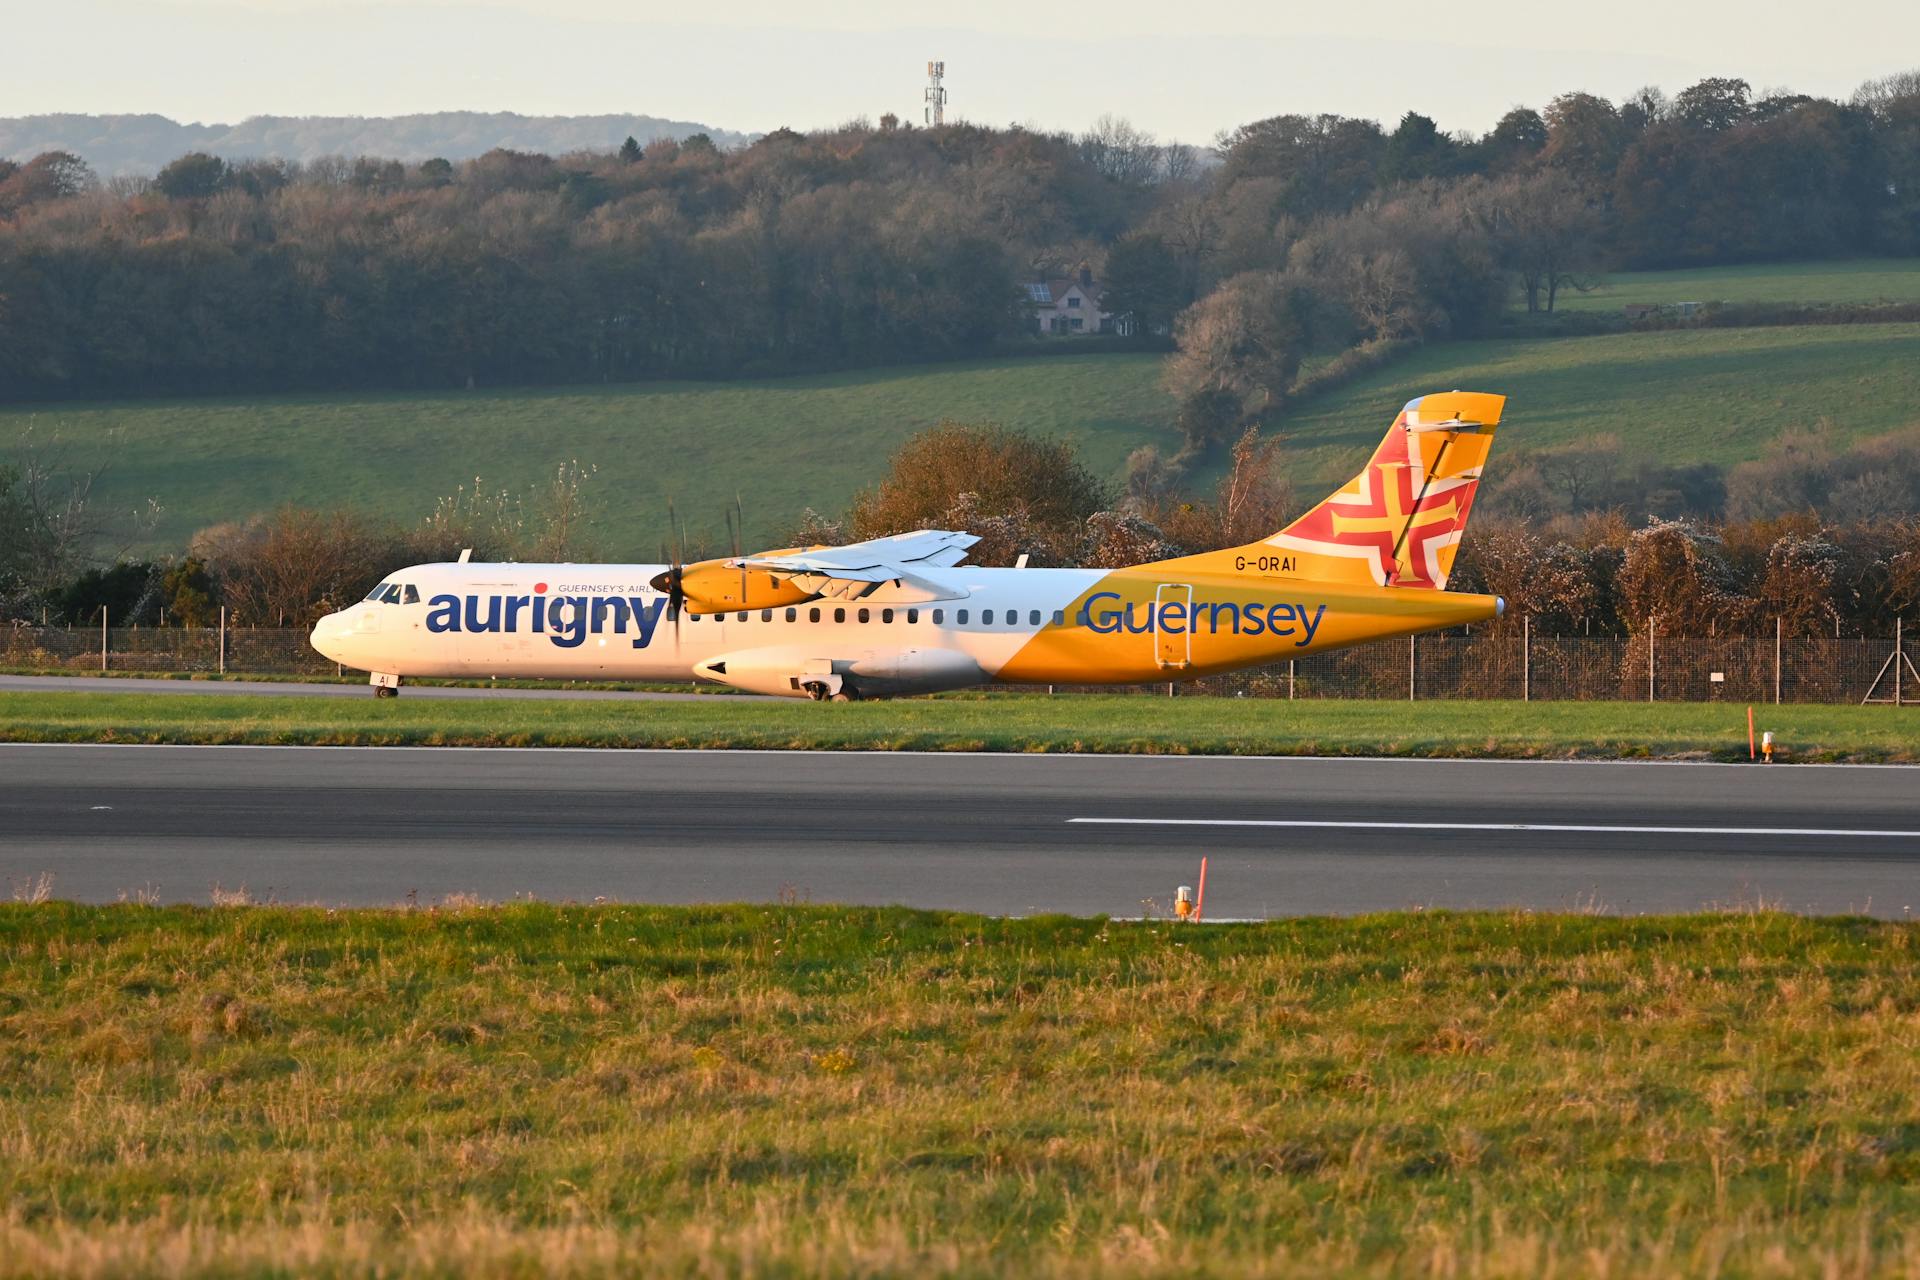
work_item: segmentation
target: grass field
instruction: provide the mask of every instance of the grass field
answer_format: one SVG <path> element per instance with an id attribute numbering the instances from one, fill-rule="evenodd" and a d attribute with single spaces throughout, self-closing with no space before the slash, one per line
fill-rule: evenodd
<path id="1" fill-rule="evenodd" d="M 1301 498 L 1315 498 L 1358 470 L 1400 405 L 1423 392 L 1451 388 L 1497 391 L 1509 396 L 1508 410 L 1488 474 L 1489 485 L 1499 485 L 1501 448 L 1565 446 L 1604 432 L 1617 435 L 1625 448 L 1668 463 L 1707 462 L 1725 465 L 1753 458 L 1784 429 L 1830 421 L 1842 440 L 1880 433 L 1920 422 L 1920 324 L 1665 331 L 1562 339 L 1472 341 L 1433 345 L 1296 409 L 1281 421 Z"/>
<path id="2" fill-rule="evenodd" d="M 1602 278 L 1598 287 L 1588 292 L 1563 291 L 1556 301 L 1557 308 L 1573 311 L 1613 311 L 1629 304 L 1668 304 L 1698 302 L 1853 304 L 1920 301 L 1920 258 L 1883 258 L 1791 263 L 1757 264 L 1687 270 L 1612 273 Z"/>
<path id="3" fill-rule="evenodd" d="M 27 429 L 68 441 L 76 458 L 113 460 L 95 496 L 104 508 L 130 510 L 156 495 L 165 512 L 143 545 L 175 551 L 198 529 L 288 502 L 317 506 L 349 505 L 417 523 L 439 498 L 480 476 L 492 487 L 523 488 L 571 458 L 600 468 L 593 484 L 605 500 L 604 541 L 610 557 L 652 560 L 667 529 L 666 500 L 673 497 L 691 536 L 725 548 L 723 511 L 742 496 L 751 540 L 764 543 L 787 530 L 807 506 L 832 515 L 883 474 L 889 454 L 911 434 L 944 418 L 998 422 L 1075 443 L 1088 467 L 1117 479 L 1128 451 L 1149 441 L 1176 450 L 1171 399 L 1159 388 L 1160 356 L 1100 354 L 974 362 L 719 384 L 667 383 L 471 392 L 333 394 L 199 400 L 138 401 L 0 408 L 0 454 Z"/>
<path id="4" fill-rule="evenodd" d="M 1756 914 L 1653 918 L 1436 913 L 1222 927 L 1050 918 L 1008 921 L 890 909 L 465 906 L 417 911 L 44 905 L 0 908 L 0 1275 L 661 1275 L 1878 1276 L 1920 1269 L 1920 925 Z"/>
<path id="5" fill-rule="evenodd" d="M 1747 758 L 1745 707 L 1707 704 L 1305 701 L 1128 695 L 983 695 L 842 705 L 771 699 L 609 703 L 548 701 L 327 699 L 308 697 L 0 692 L 0 741 L 815 749 L 1540 758 Z M 1774 730 L 1785 761 L 1920 762 L 1920 719 L 1904 708 L 1792 705 L 1760 708 L 1759 728 Z"/>
<path id="6" fill-rule="evenodd" d="M 0 450 L 28 427 L 70 441 L 77 458 L 113 456 L 97 497 L 104 508 L 129 510 L 156 494 L 166 513 L 140 546 L 162 553 L 178 550 L 197 528 L 287 503 L 352 505 L 414 521 L 473 475 L 519 487 L 568 457 L 599 466 L 594 482 L 607 500 L 602 551 L 610 558 L 655 558 L 671 493 L 695 534 L 722 548 L 722 512 L 737 492 L 744 498 L 752 543 L 772 540 L 808 506 L 830 513 L 882 474 L 890 450 L 914 431 L 943 417 L 995 421 L 1074 441 L 1095 471 L 1117 477 L 1127 452 L 1145 442 L 1177 447 L 1156 356 L 1101 354 L 910 368 L 744 383 L 127 403 L 0 409 Z M 1487 388 L 1511 396 L 1506 443 L 1552 446 L 1606 432 L 1667 463 L 1754 458 L 1782 429 L 1830 420 L 1843 438 L 1884 432 L 1920 420 L 1920 325 L 1878 325 L 1666 332 L 1551 340 L 1502 340 L 1439 344 L 1304 405 L 1280 423 L 1301 498 L 1329 490 L 1359 467 L 1403 401 L 1434 388 Z M 1196 469 L 1195 485 L 1212 485 L 1224 456 Z"/>

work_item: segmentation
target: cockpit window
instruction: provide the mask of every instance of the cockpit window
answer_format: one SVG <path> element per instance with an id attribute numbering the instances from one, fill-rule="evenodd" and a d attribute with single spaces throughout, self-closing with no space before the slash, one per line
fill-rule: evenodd
<path id="1" fill-rule="evenodd" d="M 406 584 L 403 588 L 402 604 L 416 604 L 420 602 L 420 595 L 415 584 Z"/>
<path id="2" fill-rule="evenodd" d="M 376 585 L 365 598 L 366 601 L 371 602 L 378 601 L 382 599 L 387 589 L 391 584 L 383 582 Z"/>

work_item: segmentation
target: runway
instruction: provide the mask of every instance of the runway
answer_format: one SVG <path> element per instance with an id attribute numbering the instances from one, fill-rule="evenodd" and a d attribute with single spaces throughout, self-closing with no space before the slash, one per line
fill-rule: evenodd
<path id="1" fill-rule="evenodd" d="M 0 692 L 92 692 L 156 694 L 186 696 L 207 695 L 262 694 L 299 697 L 372 698 L 371 686 L 363 682 L 350 684 L 285 681 L 237 680 L 204 680 L 100 676 L 34 676 L 0 675 Z M 406 684 L 401 695 L 411 699 L 476 699 L 602 701 L 681 701 L 752 696 L 732 693 L 593 690 L 552 687 L 511 688 L 419 685 Z"/>
<path id="2" fill-rule="evenodd" d="M 446 896 L 671 902 L 808 899 L 1023 914 L 1163 911 L 1208 856 L 1208 916 L 1245 918 L 1425 907 L 1493 907 L 1651 912 L 1763 904 L 1798 911 L 1903 916 L 1920 903 L 1920 769 L 1888 767 L 773 752 L 0 745 L 0 875 L 18 886 L 49 873 L 54 896 L 99 902 L 134 896 L 205 903 L 215 885 L 278 901 L 373 905 Z"/>

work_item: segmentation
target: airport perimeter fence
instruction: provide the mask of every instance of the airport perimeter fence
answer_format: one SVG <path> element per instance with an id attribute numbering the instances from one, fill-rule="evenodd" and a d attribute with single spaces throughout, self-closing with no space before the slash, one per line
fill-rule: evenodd
<path id="1" fill-rule="evenodd" d="M 1691 638 L 1642 633 L 1624 637 L 1538 635 L 1527 629 L 1432 634 L 1389 640 L 1183 683 L 1181 694 L 1309 699 L 1459 700 L 1468 699 L 1835 703 L 1881 702 L 1920 706 L 1920 666 L 1916 666 L 1917 641 L 1900 628 L 1892 638 Z M 312 649 L 304 628 L 116 628 L 0 625 L 0 665 L 10 669 L 290 676 L 351 674 Z M 1165 684 L 1129 687 L 1137 692 L 1166 694 Z M 1093 690 L 1093 686 L 1054 686 L 1057 692 Z"/>

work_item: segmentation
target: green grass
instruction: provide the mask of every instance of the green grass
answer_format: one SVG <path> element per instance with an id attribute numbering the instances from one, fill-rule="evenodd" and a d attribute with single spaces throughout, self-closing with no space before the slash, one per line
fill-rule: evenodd
<path id="1" fill-rule="evenodd" d="M 1170 398 L 1159 388 L 1160 356 L 1096 354 L 974 362 L 720 384 L 664 383 L 499 391 L 341 394 L 31 406 L 0 409 L 0 454 L 27 429 L 66 441 L 77 460 L 113 460 L 95 495 L 101 509 L 129 510 L 156 496 L 165 510 L 143 545 L 172 552 L 201 528 L 290 502 L 312 506 L 345 505 L 417 523 L 460 484 L 524 488 L 571 458 L 600 468 L 591 484 L 604 500 L 603 548 L 611 558 L 653 560 L 667 531 L 666 502 L 672 496 L 693 540 L 725 549 L 724 514 L 737 494 L 743 499 L 749 540 L 763 544 L 787 531 L 807 507 L 837 515 L 858 489 L 880 479 L 892 451 L 915 432 L 944 418 L 996 422 L 1075 443 L 1085 464 L 1117 479 L 1128 451 L 1147 442 L 1177 449 Z"/>
<path id="2" fill-rule="evenodd" d="M 1601 278 L 1600 286 L 1589 292 L 1562 291 L 1555 308 L 1573 311 L 1614 311 L 1629 304 L 1672 304 L 1686 302 L 1857 304 L 1920 301 L 1920 258 L 1886 258 L 1748 265 L 1682 270 L 1614 273 Z"/>
<path id="3" fill-rule="evenodd" d="M 1491 340 L 1435 344 L 1284 415 L 1277 428 L 1286 436 L 1298 497 L 1311 501 L 1357 472 L 1402 404 L 1425 392 L 1454 388 L 1505 393 L 1510 399 L 1487 482 L 1498 486 L 1502 449 L 1571 445 L 1603 433 L 1616 435 L 1626 450 L 1672 464 L 1703 462 L 1728 465 L 1759 456 L 1767 443 L 1787 428 L 1829 421 L 1844 441 L 1920 423 L 1920 324 L 1685 330 L 1559 339 Z M 1218 475 L 1219 458 L 1200 478 Z"/>
<path id="4" fill-rule="evenodd" d="M 427 910 L 0 906 L 0 1275 L 863 1275 L 1855 1276 L 1913 1274 L 1920 1258 L 1920 925 L 1744 913 L 1660 918 L 1435 913 L 1213 927 L 1052 917 L 1014 921 L 889 909 L 464 906 Z"/>
<path id="5" fill-rule="evenodd" d="M 890 452 L 912 433 L 941 418 L 998 422 L 1074 442 L 1095 472 L 1117 479 L 1129 450 L 1148 442 L 1174 452 L 1173 405 L 1159 384 L 1161 359 L 1155 355 L 1096 354 L 977 362 L 723 384 L 672 383 L 515 391 L 292 396 L 0 408 L 0 452 L 26 432 L 61 438 L 77 460 L 113 459 L 96 493 L 101 509 L 130 510 L 156 496 L 164 515 L 135 549 L 175 553 L 197 529 L 287 503 L 352 506 L 413 522 L 474 475 L 520 489 L 570 458 L 600 467 L 592 483 L 606 500 L 600 551 L 608 559 L 656 557 L 671 494 L 699 547 L 724 550 L 723 512 L 737 493 L 746 504 L 749 543 L 766 544 L 791 527 L 806 507 L 833 514 L 883 473 Z M 1700 330 L 1435 344 L 1348 386 L 1307 402 L 1281 420 L 1299 499 L 1313 500 L 1359 468 L 1402 402 L 1425 392 L 1456 387 L 1500 391 L 1511 397 L 1505 445 L 1561 446 L 1610 432 L 1630 451 L 1670 463 L 1730 464 L 1755 457 L 1784 429 L 1830 421 L 1842 440 L 1877 434 L 1920 421 L 1920 324 Z M 1194 470 L 1195 488 L 1210 488 L 1225 463 L 1221 449 Z M 1879 279 L 1841 264 L 1826 264 L 1837 278 Z M 1899 279 L 1920 288 L 1920 268 Z"/>
<path id="6" fill-rule="evenodd" d="M 773 699 L 649 702 L 330 699 L 247 694 L 194 696 L 127 693 L 0 693 L 0 740 L 371 745 L 547 746 L 1293 755 L 1297 754 L 1533 758 L 1747 758 L 1745 707 L 1708 704 L 1298 701 L 1129 695 L 980 695 L 842 705 Z M 1759 728 L 1774 730 L 1785 760 L 1920 762 L 1920 720 L 1903 708 L 1790 705 L 1761 709 Z"/>

